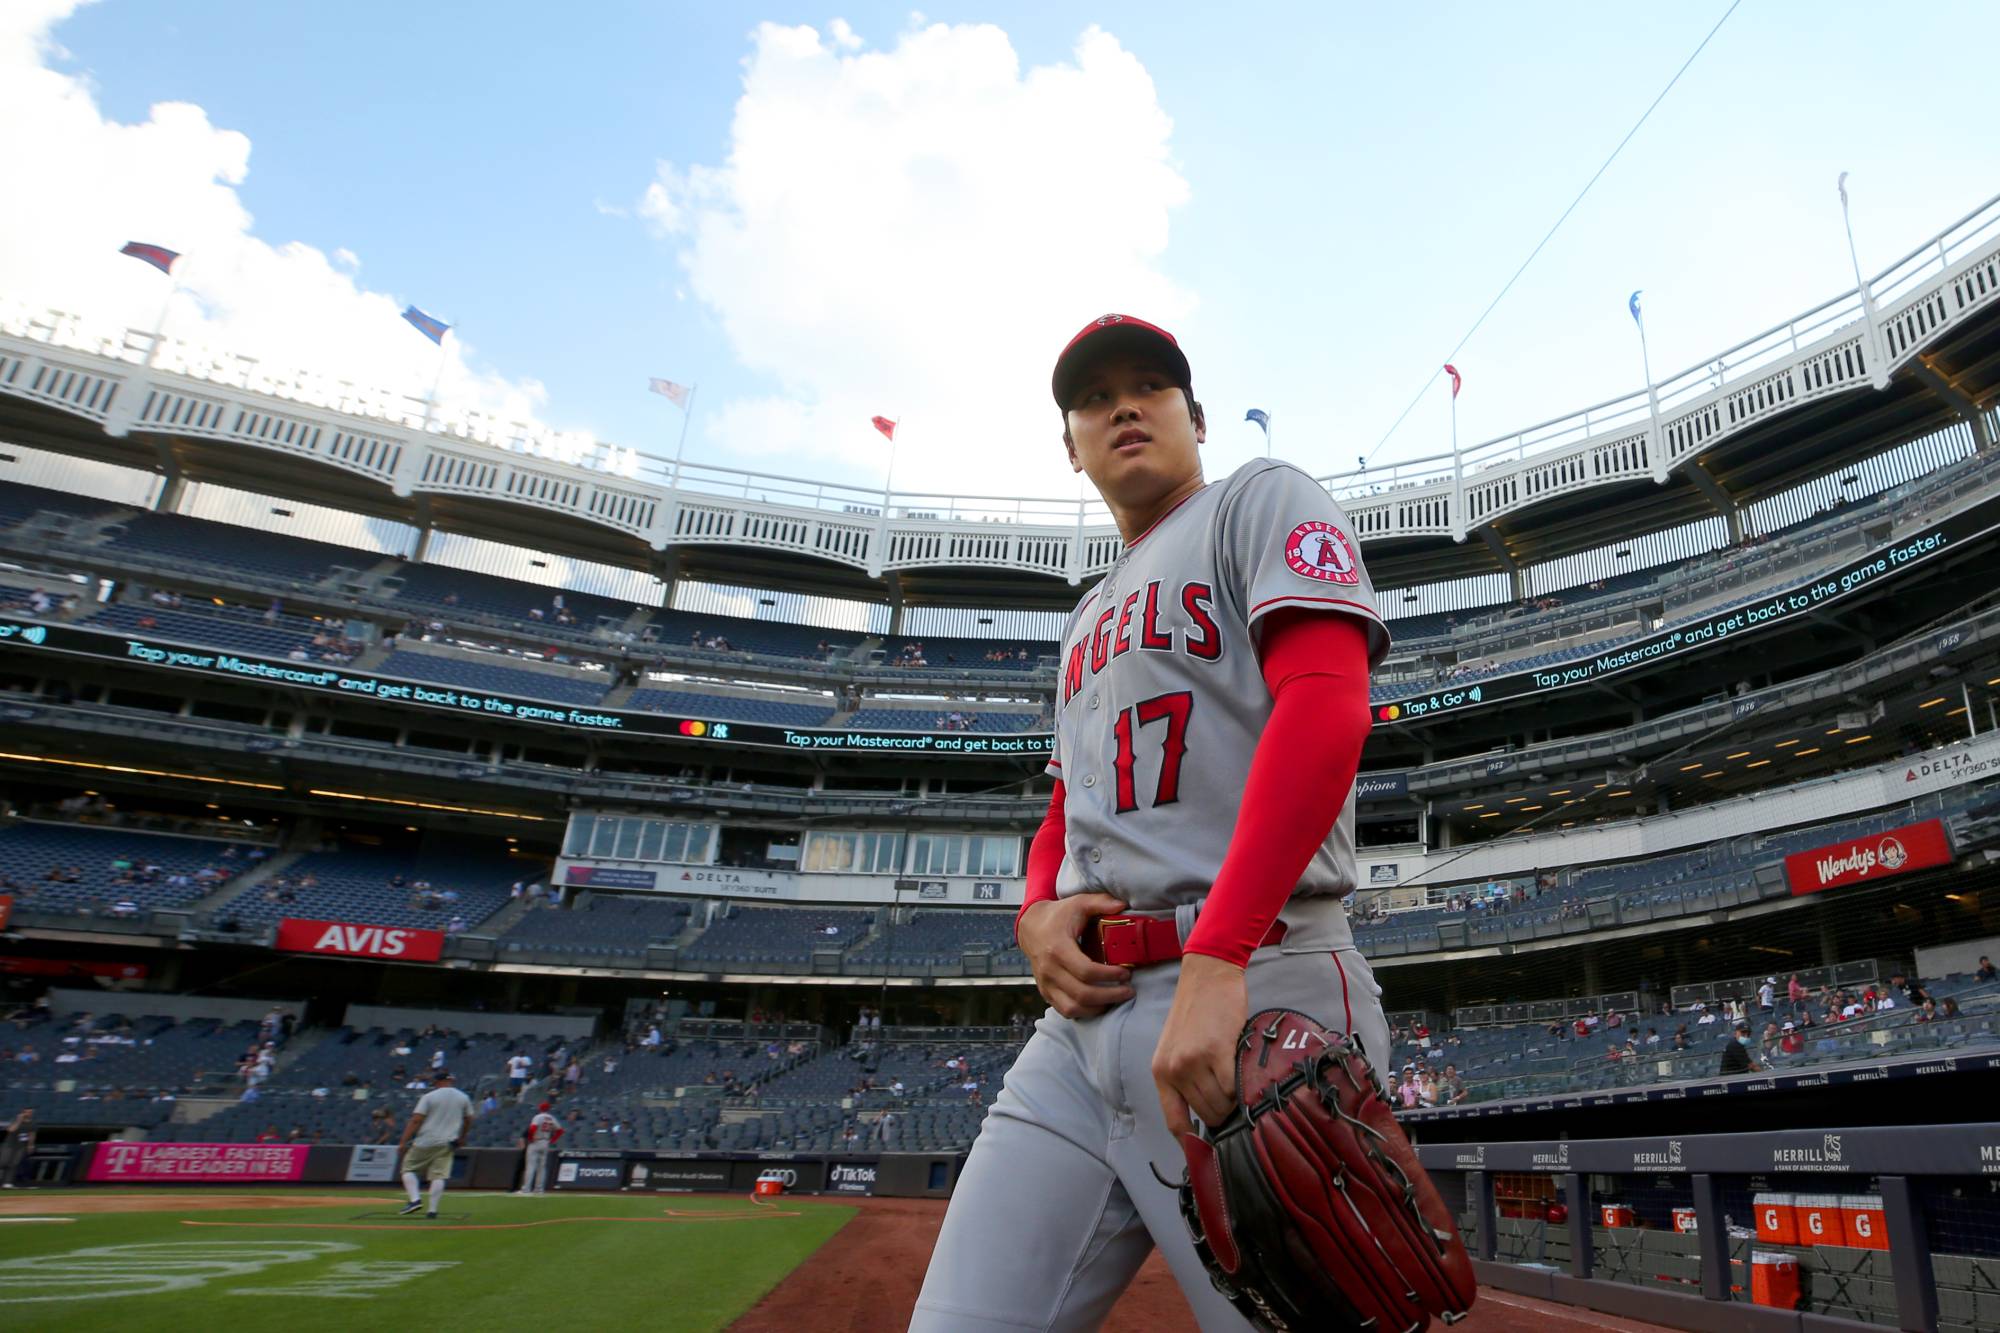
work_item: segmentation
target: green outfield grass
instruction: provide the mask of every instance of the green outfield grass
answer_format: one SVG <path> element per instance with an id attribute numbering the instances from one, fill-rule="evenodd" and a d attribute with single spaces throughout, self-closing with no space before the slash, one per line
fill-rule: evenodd
<path id="1" fill-rule="evenodd" d="M 723 1329 L 841 1228 L 856 1210 L 836 1204 L 785 1200 L 769 1212 L 755 1212 L 747 1197 L 558 1194 L 532 1199 L 458 1191 L 447 1194 L 439 1221 L 393 1216 L 403 1198 L 387 1192 L 357 1192 L 333 1206 L 98 1214 L 66 1213 L 62 1205 L 92 1192 L 33 1191 L 6 1197 L 31 1202 L 37 1215 L 76 1218 L 68 1223 L 0 1222 L 0 1327 L 11 1331 L 116 1327 L 122 1333 L 150 1330 L 334 1330 L 350 1333 L 358 1327 L 491 1329 L 628 1327 L 691 1332 Z M 660 1221 L 669 1212 L 700 1214 L 700 1220 Z M 303 1188 L 298 1193 L 326 1198 L 339 1191 Z M 149 1198 L 200 1191 L 148 1191 Z M 247 1228 L 186 1223 L 254 1223 Z"/>

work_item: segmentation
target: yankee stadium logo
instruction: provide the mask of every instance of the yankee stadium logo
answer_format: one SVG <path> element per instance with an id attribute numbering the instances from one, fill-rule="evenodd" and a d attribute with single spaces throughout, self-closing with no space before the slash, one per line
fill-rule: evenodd
<path id="1" fill-rule="evenodd" d="M 1845 874 L 1867 875 L 1878 867 L 1893 872 L 1903 867 L 1909 859 L 1908 851 L 1895 836 L 1885 836 L 1873 847 L 1852 843 L 1844 853 L 1820 857 L 1814 863 L 1822 887 Z"/>
<path id="2" fill-rule="evenodd" d="M 1797 1169 L 1842 1169 L 1842 1136 L 1838 1134 L 1824 1134 L 1821 1145 L 1814 1147 L 1790 1148 L 1773 1148 L 1772 1163 L 1774 1167 L 1789 1167 Z"/>
<path id="3" fill-rule="evenodd" d="M 1319 521 L 1307 521 L 1294 528 L 1286 541 L 1285 556 L 1287 564 L 1294 572 L 1306 577 L 1332 583 L 1351 586 L 1360 583 L 1359 565 L 1347 535 L 1335 525 Z"/>

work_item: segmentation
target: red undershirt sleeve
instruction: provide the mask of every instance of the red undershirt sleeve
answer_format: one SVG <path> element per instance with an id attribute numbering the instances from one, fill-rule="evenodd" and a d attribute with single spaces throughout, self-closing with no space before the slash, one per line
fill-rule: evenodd
<path id="1" fill-rule="evenodd" d="M 1062 779 L 1056 779 L 1045 818 L 1032 839 L 1028 856 L 1023 906 L 1017 916 L 1017 937 L 1020 915 L 1036 902 L 1055 899 L 1057 876 L 1064 858 L 1066 845 L 1065 788 Z"/>
<path id="2" fill-rule="evenodd" d="M 1269 614 L 1262 620 L 1262 674 L 1275 702 L 1254 753 L 1229 848 L 1185 950 L 1245 966 L 1284 906 L 1351 795 L 1370 724 L 1367 624 L 1355 616 L 1286 608 Z"/>

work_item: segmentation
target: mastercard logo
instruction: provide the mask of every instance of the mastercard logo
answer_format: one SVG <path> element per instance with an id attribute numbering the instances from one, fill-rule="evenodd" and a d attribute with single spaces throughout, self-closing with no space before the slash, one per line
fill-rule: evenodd
<path id="1" fill-rule="evenodd" d="M 705 736 L 709 730 L 708 723 L 701 721 L 685 720 L 679 723 L 679 733 L 685 736 L 700 737 Z"/>
<path id="2" fill-rule="evenodd" d="M 1378 708 L 1376 716 L 1378 721 L 1388 722 L 1397 720 L 1404 714 L 1401 706 L 1397 704 L 1389 704 Z"/>

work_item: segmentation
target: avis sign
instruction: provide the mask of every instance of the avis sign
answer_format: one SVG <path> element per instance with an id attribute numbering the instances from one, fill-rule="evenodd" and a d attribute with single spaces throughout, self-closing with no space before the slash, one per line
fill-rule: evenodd
<path id="1" fill-rule="evenodd" d="M 403 961 L 434 962 L 440 959 L 445 937 L 442 932 L 410 928 L 397 928 L 285 917 L 279 923 L 274 947 L 282 951 L 315 953 Z"/>
<path id="2" fill-rule="evenodd" d="M 1941 821 L 1934 819 L 1794 854 L 1785 859 L 1785 871 L 1792 895 L 1797 896 L 1853 884 L 1872 882 L 1916 871 L 1950 864 L 1953 854 Z"/>

